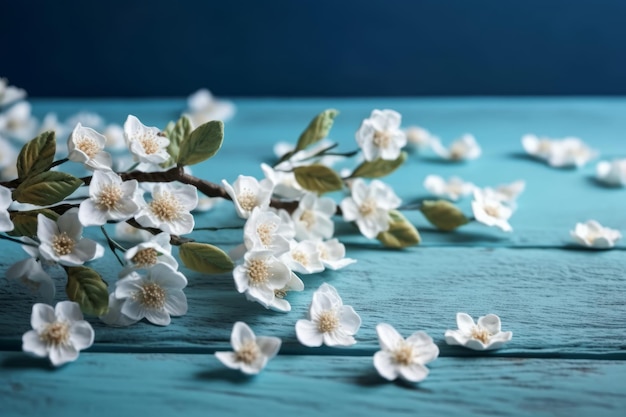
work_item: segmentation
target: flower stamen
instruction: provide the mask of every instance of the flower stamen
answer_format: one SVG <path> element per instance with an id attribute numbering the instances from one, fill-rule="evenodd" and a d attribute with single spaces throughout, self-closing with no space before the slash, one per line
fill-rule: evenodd
<path id="1" fill-rule="evenodd" d="M 149 155 L 157 153 L 159 150 L 159 145 L 157 141 L 156 140 L 155 136 L 151 135 L 144 135 L 138 139 L 139 142 L 143 148 L 146 154 Z"/>
<path id="2" fill-rule="evenodd" d="M 245 342 L 241 348 L 237 351 L 235 355 L 237 361 L 242 362 L 249 365 L 256 361 L 261 353 L 259 348 L 257 344 L 252 340 L 248 340 L 250 341 Z"/>
<path id="3" fill-rule="evenodd" d="M 484 344 L 488 344 L 489 340 L 491 336 L 488 330 L 482 327 L 476 326 L 472 327 L 471 336 L 474 339 L 478 340 Z"/>
<path id="4" fill-rule="evenodd" d="M 257 286 L 266 283 L 268 280 L 270 275 L 269 272 L 269 268 L 267 264 L 264 260 L 258 259 L 252 259 L 247 265 L 247 271 L 251 286 L 252 285 Z"/>
<path id="5" fill-rule="evenodd" d="M 116 184 L 108 184 L 101 190 L 98 196 L 97 205 L 104 209 L 111 210 L 115 208 L 117 204 L 121 199 L 123 195 L 121 188 Z"/>
<path id="6" fill-rule="evenodd" d="M 377 207 L 377 206 L 376 202 L 372 199 L 367 199 L 360 205 L 359 210 L 360 214 L 365 217 L 366 217 L 374 213 Z"/>
<path id="7" fill-rule="evenodd" d="M 404 366 L 408 366 L 412 364 L 415 354 L 415 352 L 412 345 L 403 341 L 393 352 L 393 360 L 397 363 Z"/>
<path id="8" fill-rule="evenodd" d="M 319 314 L 317 321 L 318 329 L 320 332 L 325 333 L 331 332 L 335 330 L 339 327 L 339 318 L 334 310 L 326 310 Z"/>
<path id="9" fill-rule="evenodd" d="M 267 224 L 268 223 L 263 223 L 257 227 L 257 233 L 261 242 L 266 248 L 270 246 L 272 242 L 272 232 L 274 228 L 273 225 Z"/>
<path id="10" fill-rule="evenodd" d="M 171 193 L 163 193 L 154 199 L 149 205 L 151 210 L 159 220 L 166 222 L 172 221 L 178 218 L 182 209 L 181 205 L 177 199 Z"/>
<path id="11" fill-rule="evenodd" d="M 255 194 L 247 190 L 243 190 L 237 198 L 237 200 L 242 209 L 246 211 L 252 211 L 258 204 L 257 198 Z"/>
<path id="12" fill-rule="evenodd" d="M 40 339 L 48 345 L 59 346 L 68 344 L 70 336 L 69 325 L 65 322 L 57 321 L 48 324 L 40 334 Z"/>
<path id="13" fill-rule="evenodd" d="M 57 256 L 62 256 L 70 254 L 73 250 L 76 242 L 65 232 L 63 232 L 53 237 L 52 242 L 52 247 L 55 252 Z"/>
<path id="14" fill-rule="evenodd" d="M 76 144 L 76 148 L 86 154 L 89 158 L 93 158 L 100 150 L 100 147 L 97 142 L 93 139 L 87 136 L 83 136 L 75 142 Z"/>
<path id="15" fill-rule="evenodd" d="M 306 226 L 307 230 L 311 230 L 315 224 L 315 217 L 314 213 L 310 210 L 305 210 L 300 217 L 300 221 L 302 221 Z"/>
<path id="16" fill-rule="evenodd" d="M 158 261 L 158 252 L 153 248 L 146 248 L 138 251 L 131 259 L 131 260 L 135 266 L 140 267 L 147 267 L 155 265 Z"/>
<path id="17" fill-rule="evenodd" d="M 133 296 L 133 299 L 141 303 L 145 307 L 156 310 L 161 309 L 164 307 L 166 299 L 166 293 L 164 289 L 157 284 L 152 282 L 149 282 L 142 285 L 139 291 L 135 292 Z"/>
<path id="18" fill-rule="evenodd" d="M 386 148 L 391 144 L 392 140 L 390 133 L 386 131 L 376 131 L 374 132 L 373 141 L 374 145 L 375 145 L 380 148 Z"/>

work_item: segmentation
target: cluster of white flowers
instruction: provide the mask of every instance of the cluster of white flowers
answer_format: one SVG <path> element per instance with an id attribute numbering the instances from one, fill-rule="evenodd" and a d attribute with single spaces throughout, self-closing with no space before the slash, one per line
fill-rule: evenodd
<path id="1" fill-rule="evenodd" d="M 528 134 L 522 137 L 521 142 L 526 152 L 533 157 L 544 161 L 553 167 L 581 167 L 589 161 L 597 156 L 597 152 L 588 147 L 581 139 L 574 137 L 568 137 L 561 139 L 555 139 Z"/>
<path id="2" fill-rule="evenodd" d="M 614 247 L 616 242 L 622 237 L 621 233 L 618 230 L 602 226 L 601 224 L 594 220 L 590 220 L 584 223 L 576 223 L 574 230 L 570 231 L 570 234 L 575 243 L 584 247 L 595 249 L 609 249 Z"/>

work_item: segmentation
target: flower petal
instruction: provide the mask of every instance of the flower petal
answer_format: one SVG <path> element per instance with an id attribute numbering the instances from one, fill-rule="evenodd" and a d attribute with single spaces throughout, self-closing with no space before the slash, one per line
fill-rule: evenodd
<path id="1" fill-rule="evenodd" d="M 349 334 L 353 335 L 357 333 L 361 325 L 361 319 L 352 306 L 342 306 L 339 311 L 339 320 L 341 328 L 345 330 Z"/>
<path id="2" fill-rule="evenodd" d="M 500 319 L 497 315 L 493 314 L 489 314 L 479 318 L 478 321 L 478 326 L 485 328 L 491 335 L 495 335 L 501 331 L 501 323 Z"/>
<path id="3" fill-rule="evenodd" d="M 255 334 L 247 324 L 243 322 L 239 321 L 234 324 L 231 334 L 231 344 L 234 350 L 238 351 L 248 342 L 256 340 Z"/>
<path id="4" fill-rule="evenodd" d="M 373 361 L 374 365 L 380 376 L 390 381 L 394 380 L 398 377 L 399 373 L 398 367 L 394 360 L 389 352 L 385 351 L 379 351 L 374 354 Z"/>
<path id="5" fill-rule="evenodd" d="M 241 369 L 241 363 L 237 359 L 236 353 L 234 352 L 219 351 L 215 353 L 215 357 L 227 367 L 233 369 Z"/>
<path id="6" fill-rule="evenodd" d="M 429 372 L 428 368 L 420 364 L 412 364 L 407 366 L 403 366 L 399 368 L 399 372 L 402 378 L 410 382 L 418 382 L 424 380 L 428 376 Z"/>
<path id="7" fill-rule="evenodd" d="M 22 351 L 27 352 L 39 357 L 44 357 L 48 355 L 48 349 L 46 344 L 42 340 L 39 334 L 36 330 L 30 330 L 25 333 L 22 337 Z"/>
<path id="8" fill-rule="evenodd" d="M 86 320 L 81 320 L 71 324 L 70 331 L 70 340 L 72 344 L 77 350 L 81 350 L 85 349 L 89 347 L 93 344 L 95 335 L 94 331 L 92 327 Z"/>
<path id="9" fill-rule="evenodd" d="M 79 354 L 78 350 L 71 345 L 62 345 L 52 346 L 50 350 L 49 355 L 51 363 L 55 366 L 59 366 L 65 363 L 73 361 L 77 359 Z"/>
<path id="10" fill-rule="evenodd" d="M 273 358 L 277 354 L 280 349 L 282 342 L 280 338 L 276 337 L 262 336 L 256 337 L 256 342 L 264 356 L 269 359 Z"/>
<path id="11" fill-rule="evenodd" d="M 186 314 L 188 309 L 188 305 L 186 296 L 182 290 L 169 290 L 166 297 L 164 309 L 171 315 L 174 316 L 181 316 Z"/>
<path id="12" fill-rule="evenodd" d="M 40 331 L 47 325 L 56 321 L 56 317 L 55 312 L 53 307 L 49 305 L 41 303 L 37 303 L 32 306 L 31 321 L 31 325 L 34 330 Z"/>
<path id="13" fill-rule="evenodd" d="M 396 346 L 400 345 L 404 340 L 404 339 L 394 327 L 386 323 L 381 323 L 376 326 L 376 330 L 380 346 L 385 351 L 391 351 L 395 350 Z"/>
<path id="14" fill-rule="evenodd" d="M 295 326 L 297 338 L 300 343 L 306 346 L 311 347 L 318 347 L 322 345 L 324 340 L 323 334 L 318 331 L 317 325 L 313 321 L 307 320 L 298 320 Z"/>
<path id="15" fill-rule="evenodd" d="M 80 308 L 79 304 L 75 302 L 69 301 L 62 301 L 57 303 L 55 307 L 55 312 L 57 319 L 65 321 L 74 322 L 83 320 L 83 315 Z"/>
<path id="16" fill-rule="evenodd" d="M 470 316 L 466 313 L 459 312 L 456 317 L 457 325 L 459 330 L 460 330 L 464 333 L 471 333 L 471 331 L 475 324 L 474 321 L 471 316 Z"/>

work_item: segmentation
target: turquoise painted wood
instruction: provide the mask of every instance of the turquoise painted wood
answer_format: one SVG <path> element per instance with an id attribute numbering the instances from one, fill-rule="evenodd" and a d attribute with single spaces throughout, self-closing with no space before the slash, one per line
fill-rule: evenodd
<path id="1" fill-rule="evenodd" d="M 621 415 L 626 401 L 626 319 L 623 294 L 626 290 L 626 241 L 611 251 L 578 250 L 569 243 L 569 231 L 576 222 L 594 218 L 626 233 L 626 189 L 601 188 L 592 179 L 595 163 L 578 170 L 556 170 L 523 156 L 519 137 L 528 132 L 555 136 L 578 135 L 607 157 L 625 157 L 626 99 L 384 99 L 300 100 L 238 99 L 238 114 L 226 124 L 225 144 L 214 159 L 193 168 L 195 174 L 211 181 L 233 180 L 241 173 L 261 178 L 260 162 L 272 160 L 271 146 L 278 140 L 295 141 L 314 114 L 331 106 L 341 111 L 331 135 L 345 152 L 355 148 L 354 131 L 373 108 L 393 108 L 403 113 L 405 125 L 420 124 L 448 141 L 467 131 L 475 134 L 485 153 L 479 160 L 461 164 L 445 164 L 428 155 L 412 155 L 404 167 L 386 179 L 406 203 L 427 196 L 421 182 L 427 174 L 457 175 L 485 187 L 522 179 L 528 182 L 511 222 L 515 230 L 509 235 L 474 223 L 453 233 L 436 232 L 417 211 L 406 214 L 421 230 L 423 245 L 399 251 L 382 249 L 376 241 L 368 241 L 338 218 L 337 235 L 357 263 L 343 270 L 304 277 L 305 291 L 288 295 L 294 309 L 288 315 L 269 311 L 237 294 L 231 276 L 206 276 L 186 270 L 190 311 L 164 328 L 142 323 L 124 329 L 107 328 L 94 317 L 89 318 L 96 331 L 96 344 L 76 362 L 55 371 L 21 353 L 21 334 L 28 330 L 31 305 L 38 300 L 17 284 L 0 279 L 0 373 L 0 395 L 0 415 L 39 415 L 44 409 L 53 415 L 127 415 L 141 413 L 204 415 L 251 415 L 262 411 L 340 415 L 422 414 L 471 415 Z M 417 388 L 383 382 L 371 367 L 371 357 L 378 348 L 374 327 L 388 321 L 404 334 L 425 329 L 441 348 L 441 358 L 431 365 L 432 375 Z M 323 281 L 332 284 L 364 320 L 355 346 L 346 349 L 306 348 L 297 343 L 293 324 L 304 316 L 313 292 Z M 282 337 L 282 352 L 258 378 L 247 379 L 225 369 L 209 354 L 229 348 L 230 329 L 236 320 L 246 321 L 257 333 Z M 147 124 L 163 126 L 185 107 L 184 100 L 84 101 L 34 100 L 36 114 L 56 111 L 61 119 L 80 110 L 97 111 L 109 122 L 122 123 L 130 112 Z M 504 330 L 514 331 L 513 340 L 500 351 L 482 354 L 444 345 L 443 331 L 455 327 L 454 316 L 460 310 L 476 316 L 494 312 L 502 318 Z M 196 217 L 197 226 L 242 225 L 229 202 Z M 242 241 L 242 230 L 192 233 L 192 237 L 230 250 Z M 1 242 L 0 274 L 26 254 L 15 244 Z M 120 269 L 109 252 L 106 258 L 92 264 L 112 286 Z M 56 269 L 58 300 L 64 299 L 64 271 Z M 96 229 L 85 231 L 88 236 L 101 240 Z M 469 213 L 468 201 L 459 204 Z"/>
<path id="2" fill-rule="evenodd" d="M 389 415 L 406 416 L 425 415 L 466 416 L 470 415 L 535 416 L 619 416 L 626 405 L 626 386 L 615 382 L 626 380 L 626 364 L 622 361 L 535 359 L 440 358 L 430 364 L 430 376 L 418 385 L 387 382 L 377 375 L 369 357 L 279 355 L 256 377 L 249 378 L 225 368 L 211 355 L 151 354 L 82 354 L 80 362 L 57 370 L 48 369 L 44 362 L 12 353 L 0 353 L 4 383 L 0 384 L 1 411 L 4 417 L 46 414 L 73 417 L 110 415 L 123 416 L 147 415 L 224 416 L 277 415 L 328 416 L 365 415 L 374 416 Z"/>

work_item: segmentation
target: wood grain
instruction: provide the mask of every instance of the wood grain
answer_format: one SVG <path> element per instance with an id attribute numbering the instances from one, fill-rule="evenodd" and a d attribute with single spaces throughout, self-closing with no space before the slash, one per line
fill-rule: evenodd
<path id="1" fill-rule="evenodd" d="M 256 377 L 249 378 L 225 368 L 212 355 L 82 353 L 78 361 L 59 369 L 50 369 L 45 361 L 27 357 L 19 353 L 0 353 L 0 397 L 3 417 L 14 417 L 26 415 L 73 416 L 109 415 L 124 416 L 148 415 L 223 416 L 245 416 L 266 414 L 310 416 L 383 415 L 405 416 L 426 415 L 465 416 L 469 415 L 536 416 L 621 416 L 626 403 L 626 365 L 623 361 L 496 358 L 440 358 L 430 364 L 430 376 L 418 385 L 388 382 L 379 377 L 373 367 L 371 357 L 317 356 L 278 356 Z"/>

